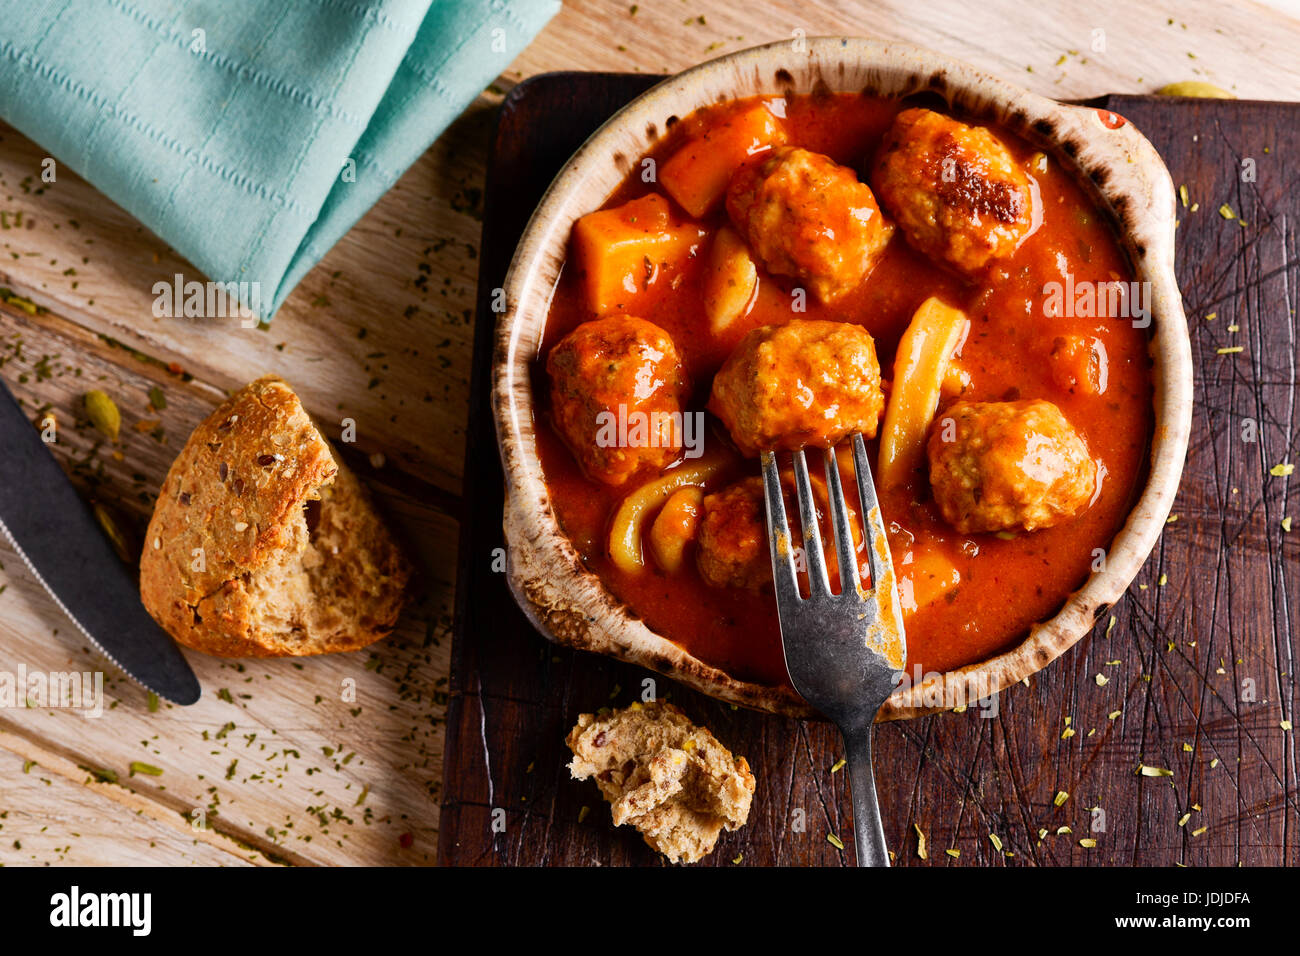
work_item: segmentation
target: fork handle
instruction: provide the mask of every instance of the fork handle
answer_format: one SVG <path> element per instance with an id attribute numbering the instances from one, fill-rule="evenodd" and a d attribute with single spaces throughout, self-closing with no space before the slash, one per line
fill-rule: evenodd
<path id="1" fill-rule="evenodd" d="M 889 867 L 890 862 L 878 804 L 872 761 L 873 724 L 864 727 L 851 729 L 840 728 L 845 745 L 854 811 L 857 862 L 859 866 Z"/>

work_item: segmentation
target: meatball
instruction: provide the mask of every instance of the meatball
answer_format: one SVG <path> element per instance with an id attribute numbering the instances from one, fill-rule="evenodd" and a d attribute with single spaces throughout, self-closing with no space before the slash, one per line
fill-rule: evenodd
<path id="1" fill-rule="evenodd" d="M 771 580 L 771 565 L 767 540 L 763 480 L 757 477 L 745 479 L 704 497 L 697 541 L 697 566 L 703 581 L 713 587 L 759 588 Z"/>
<path id="2" fill-rule="evenodd" d="M 957 402 L 936 417 L 928 443 L 931 488 L 944 519 L 962 533 L 1024 529 L 1028 531 L 1055 525 L 1071 518 L 1088 508 L 1096 488 L 1096 469 L 1085 443 L 1055 405 L 1042 399 L 1007 402 Z"/>
<path id="3" fill-rule="evenodd" d="M 708 408 L 724 422 L 738 448 L 747 456 L 757 456 L 761 450 L 792 450 L 811 445 L 831 448 L 855 430 L 874 438 L 884 403 L 879 366 L 872 336 L 859 325 L 821 320 L 794 320 L 785 325 L 759 327 L 745 336 L 715 377 Z"/>
<path id="4" fill-rule="evenodd" d="M 859 181 L 853 170 L 838 165 L 827 156 L 792 147 L 777 147 L 761 158 L 743 166 L 732 176 L 726 203 L 731 220 L 769 272 L 804 281 L 821 302 L 832 302 L 858 286 L 869 273 L 891 237 L 894 228 L 885 221 L 870 188 Z"/>
<path id="5" fill-rule="evenodd" d="M 638 317 L 617 315 L 582 323 L 554 346 L 548 358 L 553 421 L 557 431 L 590 479 L 618 487 L 646 466 L 661 470 L 680 456 L 682 433 L 681 408 L 688 391 L 688 383 L 671 337 L 660 327 Z"/>
<path id="6" fill-rule="evenodd" d="M 697 565 L 703 580 L 713 587 L 759 588 L 771 581 L 771 560 L 766 531 L 765 489 L 762 477 L 744 479 L 703 498 L 697 541 Z M 817 474 L 811 474 L 810 481 L 829 579 L 834 582 L 839 579 L 839 567 L 828 510 L 828 495 L 824 481 Z M 783 467 L 781 475 L 787 520 L 793 529 L 798 529 L 799 506 L 792 471 Z M 846 501 L 855 551 L 865 557 L 856 508 Z"/>
<path id="7" fill-rule="evenodd" d="M 923 109 L 909 109 L 899 113 L 884 140 L 874 166 L 872 182 L 884 208 L 897 223 L 912 246 L 929 257 L 943 260 L 965 275 L 977 275 L 993 260 L 1008 256 L 1031 228 L 1031 194 L 1028 180 L 1007 149 L 988 129 L 966 125 L 941 114 Z"/>

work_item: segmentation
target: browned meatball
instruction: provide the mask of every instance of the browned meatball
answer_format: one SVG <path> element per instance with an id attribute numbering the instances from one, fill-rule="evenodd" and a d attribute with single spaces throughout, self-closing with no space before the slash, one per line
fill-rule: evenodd
<path id="1" fill-rule="evenodd" d="M 1005 146 L 987 128 L 970 126 L 926 109 L 909 109 L 899 113 L 883 142 L 871 180 L 882 205 L 902 230 L 910 244 L 928 256 L 945 261 L 964 274 L 973 275 L 982 271 L 992 260 L 1010 255 L 1031 227 L 1031 194 L 1028 180 Z"/>
<path id="2" fill-rule="evenodd" d="M 875 265 L 894 229 L 886 222 L 869 187 L 859 181 L 853 171 L 820 154 L 793 147 L 777 147 L 760 160 L 744 165 L 734 174 L 727 195 L 727 210 L 734 224 L 769 272 L 802 280 L 822 302 L 832 302 L 860 284 Z"/>
<path id="3" fill-rule="evenodd" d="M 766 533 L 765 491 L 762 477 L 745 478 L 704 498 L 698 533 L 697 565 L 704 582 L 715 587 L 759 588 L 771 581 L 771 558 Z M 839 567 L 828 512 L 828 496 L 825 484 L 819 475 L 811 474 L 810 479 L 829 580 L 838 581 Z M 793 529 L 798 529 L 798 504 L 792 472 L 784 467 L 781 473 L 787 520 Z M 856 509 L 846 501 L 855 548 L 861 555 L 862 539 Z M 797 566 L 801 567 L 802 559 L 797 557 Z"/>
<path id="4" fill-rule="evenodd" d="M 551 400 L 554 426 L 590 478 L 612 486 L 621 485 L 644 467 L 662 469 L 679 457 L 681 445 L 681 407 L 689 387 L 672 339 L 663 329 L 638 317 L 616 315 L 583 323 L 558 342 L 548 356 L 547 370 L 551 380 Z"/>
<path id="5" fill-rule="evenodd" d="M 795 320 L 781 326 L 764 326 L 747 334 L 716 375 L 708 408 L 723 421 L 740 451 L 751 457 L 763 450 L 797 449 L 810 445 L 830 448 L 855 430 L 874 438 L 884 403 L 879 366 L 872 336 L 859 325 L 819 320 Z"/>
<path id="6" fill-rule="evenodd" d="M 704 498 L 703 511 L 698 533 L 697 565 L 703 581 L 714 587 L 758 588 L 771 580 L 771 567 L 766 533 L 763 479 L 755 477 L 740 481 Z"/>
<path id="7" fill-rule="evenodd" d="M 962 533 L 1024 529 L 1029 531 L 1054 525 L 1074 517 L 1089 506 L 1096 487 L 1096 468 L 1085 444 L 1056 405 L 1039 399 L 1008 402 L 957 402 L 936 417 L 928 443 L 931 488 L 944 519 Z"/>

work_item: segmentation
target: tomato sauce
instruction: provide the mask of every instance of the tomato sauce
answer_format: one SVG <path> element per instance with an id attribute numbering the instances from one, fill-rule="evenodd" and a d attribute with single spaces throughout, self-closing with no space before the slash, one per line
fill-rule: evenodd
<path id="1" fill-rule="evenodd" d="M 960 577 L 937 598 L 905 615 L 909 674 L 945 671 L 981 661 L 1020 642 L 1030 625 L 1054 615 L 1070 592 L 1080 587 L 1124 521 L 1139 490 L 1152 431 L 1152 390 L 1147 334 L 1127 317 L 1044 316 L 1045 283 L 1132 281 L 1132 271 L 1110 220 L 1055 158 L 1044 160 L 1031 145 L 1004 130 L 995 130 L 1019 165 L 1029 171 L 1041 220 L 1032 233 L 983 280 L 971 282 L 910 248 L 899 230 L 866 281 L 830 306 L 807 296 L 804 312 L 792 312 L 791 281 L 763 273 L 753 308 L 722 335 L 711 335 L 701 307 L 702 256 L 684 264 L 673 281 L 658 282 L 638 296 L 629 310 L 670 333 L 694 388 L 689 409 L 703 409 L 714 374 L 747 330 L 800 317 L 860 323 L 874 336 L 884 378 L 891 378 L 895 346 L 918 305 L 932 295 L 965 312 L 972 325 L 958 355 L 971 380 L 963 400 L 984 401 L 1043 398 L 1056 404 L 1083 438 L 1098 465 L 1099 489 L 1090 507 L 1072 521 L 1028 534 L 960 534 L 942 521 L 923 481 L 881 497 L 901 590 L 911 592 L 918 547 L 942 554 Z M 610 516 L 633 487 L 611 488 L 589 480 L 549 425 L 545 356 L 562 335 L 591 318 L 577 270 L 567 266 L 556 288 L 534 377 L 540 457 L 558 520 L 590 570 L 648 627 L 739 679 L 774 685 L 786 683 L 773 593 L 708 587 L 690 562 L 671 575 L 648 562 L 641 574 L 624 573 L 611 564 L 606 549 Z M 762 99 L 783 120 L 789 143 L 828 155 L 865 178 L 872 153 L 902 104 L 854 93 Z M 1057 336 L 1084 335 L 1104 343 L 1108 377 L 1102 394 L 1071 393 L 1054 379 L 1049 358 Z M 649 157 L 662 162 L 686 137 L 758 100 L 752 99 L 706 108 L 679 122 Z M 760 473 L 757 460 L 740 458 L 715 419 L 705 445 L 727 448 L 728 465 L 706 485 L 711 492 L 739 478 Z M 642 181 L 641 165 L 605 205 L 610 208 L 658 188 Z M 711 231 L 727 220 L 721 208 L 699 222 Z"/>

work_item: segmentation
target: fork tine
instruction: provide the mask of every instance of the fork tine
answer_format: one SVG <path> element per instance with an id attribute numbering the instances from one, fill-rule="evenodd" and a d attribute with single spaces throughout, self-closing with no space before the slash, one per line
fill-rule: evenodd
<path id="1" fill-rule="evenodd" d="M 789 527 L 785 512 L 784 499 L 776 456 L 774 452 L 764 451 L 761 456 L 764 482 L 768 537 L 771 554 L 774 584 L 779 608 L 788 606 L 800 600 Z"/>
<path id="2" fill-rule="evenodd" d="M 846 595 L 856 591 L 859 585 L 858 565 L 853 537 L 843 491 L 835 448 L 825 449 L 825 467 L 830 511 L 841 584 L 841 593 Z"/>
<path id="3" fill-rule="evenodd" d="M 856 432 L 852 435 L 856 478 L 867 538 L 865 542 L 871 575 L 871 587 L 875 588 L 882 579 L 884 570 L 881 565 L 876 543 L 885 538 L 886 532 L 878 502 L 864 440 L 861 434 Z"/>
<path id="4" fill-rule="evenodd" d="M 800 509 L 800 515 L 803 543 L 808 572 L 810 597 L 831 594 L 830 590 L 821 536 L 816 515 L 816 507 L 804 450 L 794 452 L 794 465 L 796 488 Z"/>

